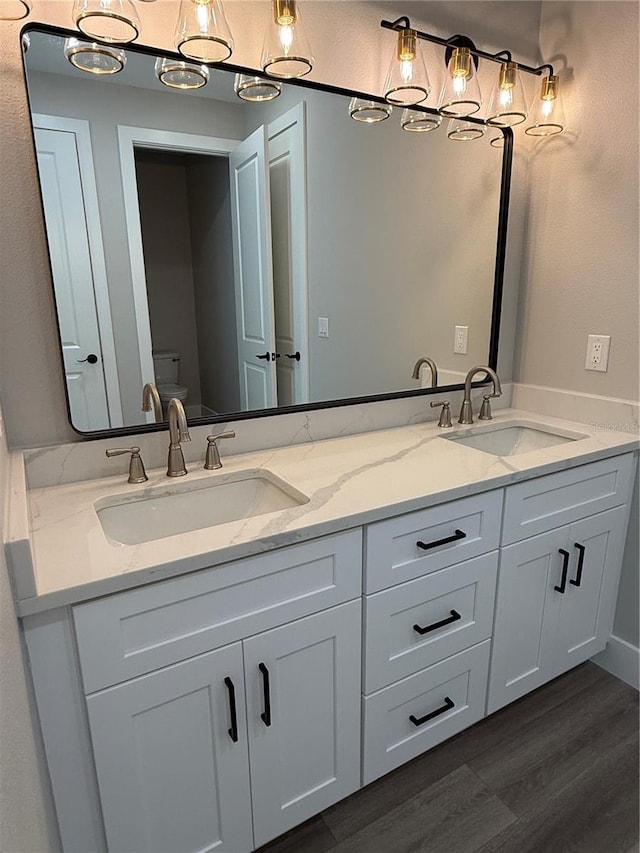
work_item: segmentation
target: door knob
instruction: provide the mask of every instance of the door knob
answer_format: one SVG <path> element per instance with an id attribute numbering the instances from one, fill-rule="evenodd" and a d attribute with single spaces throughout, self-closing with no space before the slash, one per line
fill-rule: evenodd
<path id="1" fill-rule="evenodd" d="M 296 350 L 296 352 L 292 354 L 287 352 L 286 357 L 290 359 L 294 359 L 299 362 L 301 358 L 300 352 Z"/>
<path id="2" fill-rule="evenodd" d="M 271 353 L 268 352 L 264 354 L 257 355 L 256 358 L 263 360 L 270 361 L 271 359 Z"/>
<path id="3" fill-rule="evenodd" d="M 90 353 L 86 358 L 81 360 L 77 360 L 77 363 L 82 363 L 87 362 L 90 364 L 96 364 L 98 361 L 98 357 L 96 354 Z"/>

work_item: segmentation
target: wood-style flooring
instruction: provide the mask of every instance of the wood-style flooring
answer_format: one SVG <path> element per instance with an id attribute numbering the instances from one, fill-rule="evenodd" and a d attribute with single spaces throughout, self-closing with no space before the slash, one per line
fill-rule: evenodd
<path id="1" fill-rule="evenodd" d="M 370 785 L 260 849 L 259 853 L 480 853 L 636 853 L 639 849 L 638 692 L 589 662 L 546 685 Z"/>

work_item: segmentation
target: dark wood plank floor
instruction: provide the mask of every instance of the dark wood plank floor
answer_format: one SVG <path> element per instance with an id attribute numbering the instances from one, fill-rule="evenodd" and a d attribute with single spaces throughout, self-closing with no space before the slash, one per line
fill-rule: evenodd
<path id="1" fill-rule="evenodd" d="M 260 853 L 480 853 L 636 853 L 639 849 L 638 692 L 589 662 L 568 673 L 388 775 L 260 849 Z"/>

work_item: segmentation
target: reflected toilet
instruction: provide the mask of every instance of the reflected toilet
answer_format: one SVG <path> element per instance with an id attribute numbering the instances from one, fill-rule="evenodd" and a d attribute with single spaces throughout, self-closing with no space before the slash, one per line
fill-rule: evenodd
<path id="1" fill-rule="evenodd" d="M 176 351 L 152 351 L 156 384 L 165 415 L 170 399 L 176 398 L 185 404 L 188 397 L 188 387 L 178 384 L 180 363 L 180 354 Z"/>

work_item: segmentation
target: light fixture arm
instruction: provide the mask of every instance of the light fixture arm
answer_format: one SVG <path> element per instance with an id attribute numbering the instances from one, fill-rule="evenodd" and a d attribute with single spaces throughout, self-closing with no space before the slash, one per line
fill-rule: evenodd
<path id="1" fill-rule="evenodd" d="M 496 53 L 490 53 L 477 48 L 473 42 L 468 37 L 458 34 L 452 36 L 447 39 L 423 31 L 415 30 L 417 38 L 445 47 L 446 62 L 454 48 L 462 46 L 468 47 L 471 54 L 474 58 L 474 63 L 477 69 L 478 58 L 486 59 L 501 64 L 506 61 L 513 61 L 511 51 L 503 50 Z M 382 20 L 380 24 L 382 28 L 398 31 L 411 28 L 410 19 L 405 15 L 393 21 Z M 545 64 L 535 67 L 517 62 L 518 69 L 540 77 L 546 70 L 550 75 L 554 74 L 553 65 Z"/>

